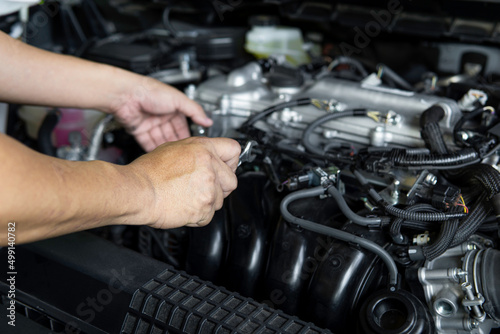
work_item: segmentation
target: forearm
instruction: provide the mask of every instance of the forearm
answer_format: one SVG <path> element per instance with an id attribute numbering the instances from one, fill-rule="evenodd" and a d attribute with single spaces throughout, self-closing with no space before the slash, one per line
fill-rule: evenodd
<path id="1" fill-rule="evenodd" d="M 70 162 L 38 154 L 5 135 L 0 135 L 0 185 L 0 229 L 0 245 L 6 244 L 8 222 L 16 222 L 16 242 L 22 243 L 112 224 L 137 224 L 134 219 L 143 208 L 145 202 L 150 201 L 147 181 L 141 179 L 132 174 L 127 166 L 119 166 L 103 162 Z"/>
<path id="2" fill-rule="evenodd" d="M 110 112 L 113 105 L 121 103 L 129 97 L 125 96 L 136 89 L 130 86 L 135 84 L 138 95 L 148 86 L 147 78 L 110 66 L 96 63 L 69 56 L 56 54 L 38 49 L 11 38 L 4 33 L 0 32 L 0 84 L 0 101 L 28 104 L 63 107 L 90 108 Z"/>

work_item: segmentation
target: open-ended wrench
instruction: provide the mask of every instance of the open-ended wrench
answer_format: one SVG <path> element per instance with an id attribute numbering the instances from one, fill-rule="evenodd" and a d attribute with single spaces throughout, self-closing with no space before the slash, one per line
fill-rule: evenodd
<path id="1" fill-rule="evenodd" d="M 255 159 L 256 155 L 251 153 L 253 148 L 259 144 L 255 141 L 252 140 L 247 142 L 244 148 L 239 157 L 239 160 L 238 167 L 243 163 L 247 162 L 251 162 Z"/>

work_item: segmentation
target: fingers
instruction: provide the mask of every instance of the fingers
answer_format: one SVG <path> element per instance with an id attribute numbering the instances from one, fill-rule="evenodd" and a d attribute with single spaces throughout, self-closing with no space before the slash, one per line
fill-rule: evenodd
<path id="1" fill-rule="evenodd" d="M 161 126 L 157 126 L 157 127 L 152 128 L 149 133 L 150 133 L 150 136 L 155 146 L 156 147 L 166 142 L 167 140 L 165 136 L 164 137 L 164 133 L 160 127 Z"/>
<path id="2" fill-rule="evenodd" d="M 222 192 L 223 198 L 227 197 L 232 191 L 236 189 L 237 185 L 237 178 L 231 167 L 225 163 L 221 163 L 216 170 L 220 188 Z"/>
<path id="3" fill-rule="evenodd" d="M 184 226 L 202 226 L 208 224 L 211 220 L 215 211 L 221 209 L 225 198 L 237 187 L 237 179 L 235 172 L 241 146 L 234 140 L 223 138 L 204 138 L 196 137 L 162 145 L 153 152 L 143 156 L 132 163 L 133 170 L 148 180 L 147 185 L 154 185 L 155 200 L 151 209 L 143 212 L 145 219 L 162 228 Z M 138 136 L 138 141 L 148 149 L 152 149 L 160 137 L 164 139 L 164 131 L 172 132 L 167 128 L 156 127 L 157 130 L 150 129 Z"/>
<path id="4" fill-rule="evenodd" d="M 234 140 L 226 138 L 212 138 L 211 141 L 218 157 L 229 166 L 234 173 L 236 170 L 238 164 L 239 158 L 241 151 L 241 147 L 239 143 Z"/>
<path id="5" fill-rule="evenodd" d="M 184 139 L 190 137 L 190 133 L 186 119 L 184 115 L 177 113 L 170 121 L 171 126 L 176 135 L 177 139 L 177 140 Z"/>
<path id="6" fill-rule="evenodd" d="M 185 225 L 187 226 L 204 226 L 210 222 L 214 214 L 214 212 L 222 208 L 224 200 L 237 186 L 237 178 L 232 167 L 224 159 L 231 161 L 235 159 L 230 155 L 238 155 L 239 149 L 239 144 L 230 140 L 223 138 L 195 138 L 191 140 L 204 146 L 209 151 L 212 158 L 206 157 L 198 161 L 197 165 L 208 164 L 212 166 L 202 174 L 206 175 L 209 174 L 214 174 L 215 176 L 209 187 L 213 197 L 208 210 L 198 222 Z"/>
<path id="7" fill-rule="evenodd" d="M 149 132 L 143 132 L 145 133 L 136 134 L 135 136 L 136 140 L 139 144 L 146 152 L 150 152 L 154 150 L 157 146 L 154 141 Z"/>
<path id="8" fill-rule="evenodd" d="M 183 95 L 179 102 L 178 107 L 178 111 L 188 117 L 192 119 L 194 123 L 206 127 L 212 126 L 213 122 L 210 118 L 208 118 L 203 109 L 199 104 L 190 99 L 187 96 Z"/>
<path id="9" fill-rule="evenodd" d="M 163 143 L 162 144 L 165 142 L 175 141 L 179 139 L 177 134 L 174 128 L 170 122 L 164 122 L 160 127 L 163 134 L 164 139 L 165 139 Z"/>
<path id="10" fill-rule="evenodd" d="M 190 135 L 185 117 L 179 114 L 179 115 L 170 119 L 170 117 L 166 117 L 163 119 L 156 118 L 154 121 L 152 118 L 149 124 L 145 124 L 144 128 L 134 132 L 133 133 L 138 143 L 148 152 L 153 150 L 166 142 L 176 141 L 182 139 L 188 138 Z M 143 129 L 148 128 L 150 129 Z"/>

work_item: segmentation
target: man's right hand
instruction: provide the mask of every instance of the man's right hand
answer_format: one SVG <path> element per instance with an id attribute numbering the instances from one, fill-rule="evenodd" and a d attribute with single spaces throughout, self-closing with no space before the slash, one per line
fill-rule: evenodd
<path id="1" fill-rule="evenodd" d="M 127 167 L 140 179 L 142 185 L 150 190 L 146 197 L 137 199 L 145 202 L 137 217 L 137 223 L 146 224 L 156 228 L 172 228 L 184 226 L 204 226 L 210 222 L 216 210 L 222 207 L 224 198 L 228 196 L 237 186 L 237 179 L 235 175 L 241 148 L 236 141 L 225 138 L 217 138 L 193 137 L 181 141 L 163 144 L 153 151 L 137 159 Z"/>

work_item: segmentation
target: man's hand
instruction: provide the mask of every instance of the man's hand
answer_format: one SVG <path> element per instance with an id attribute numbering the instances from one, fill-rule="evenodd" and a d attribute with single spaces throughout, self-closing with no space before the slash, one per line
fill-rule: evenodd
<path id="1" fill-rule="evenodd" d="M 215 211 L 221 208 L 224 200 L 237 186 L 237 179 L 235 175 L 241 148 L 236 141 L 224 138 L 202 138 L 198 137 L 183 140 L 179 142 L 164 144 L 152 152 L 141 157 L 129 165 L 135 175 L 139 177 L 145 185 L 151 189 L 152 197 L 147 203 L 143 203 L 144 208 L 138 218 L 138 223 L 145 223 L 156 228 L 171 228 L 183 226 L 202 226 L 208 224 L 211 220 Z"/>
<path id="2" fill-rule="evenodd" d="M 177 90 L 157 80 L 114 67 L 83 60 L 78 58 L 53 53 L 38 49 L 13 39 L 0 31 L 0 63 L 10 65 L 4 66 L 0 72 L 0 100 L 5 102 L 86 109 L 95 109 L 114 114 L 146 151 L 151 151 L 158 146 L 166 142 L 187 138 L 189 134 L 186 117 L 190 117 L 195 123 L 204 126 L 211 126 L 212 122 L 205 114 L 200 106 Z"/>
<path id="3" fill-rule="evenodd" d="M 188 98 L 176 89 L 151 78 L 135 76 L 136 85 L 129 85 L 130 91 L 125 94 L 123 98 L 119 101 L 111 108 L 111 112 L 126 128 L 146 151 L 151 151 L 163 143 L 188 138 L 190 135 L 186 120 L 186 116 L 191 118 L 195 123 L 207 127 L 212 125 L 212 121 L 206 116 L 202 108 L 196 103 Z"/>
<path id="4" fill-rule="evenodd" d="M 163 145 L 125 167 L 101 161 L 83 162 L 66 161 L 37 153 L 5 135 L 0 134 L 0 183 L 2 187 L 0 194 L 0 228 L 10 221 L 19 222 L 17 241 L 23 243 L 108 225 L 123 224 L 146 224 L 161 228 L 204 225 L 210 222 L 216 209 L 221 208 L 224 199 L 237 185 L 235 173 L 241 148 L 237 142 L 227 139 L 191 138 Z M 19 42 L 0 32 L 0 47 L 6 52 L 0 52 L 0 63 L 5 64 L 0 72 L 0 100 L 12 103 L 95 109 L 114 114 L 149 152 L 166 141 L 182 139 L 189 136 L 186 117 L 203 126 L 210 126 L 213 122 L 208 119 L 200 106 L 175 89 L 156 80 L 113 67 L 44 51 Z M 0 245 L 6 243 L 5 236 L 0 235 Z"/>
<path id="5" fill-rule="evenodd" d="M 221 209 L 224 199 L 238 185 L 235 173 L 241 148 L 235 140 L 220 138 L 204 138 L 196 137 L 162 145 L 152 152 L 144 155 L 127 166 L 116 165 L 101 161 L 81 162 L 61 160 L 38 153 L 5 135 L 0 134 L 0 182 L 2 186 L 0 193 L 0 227 L 5 228 L 8 222 L 16 222 L 17 242 L 24 243 L 74 232 L 109 225 L 148 225 L 158 228 L 171 228 L 183 226 L 201 226 L 210 223 L 215 210 Z M 6 233 L 0 235 L 0 245 L 6 245 Z"/>

